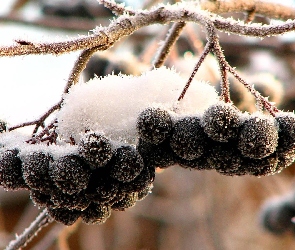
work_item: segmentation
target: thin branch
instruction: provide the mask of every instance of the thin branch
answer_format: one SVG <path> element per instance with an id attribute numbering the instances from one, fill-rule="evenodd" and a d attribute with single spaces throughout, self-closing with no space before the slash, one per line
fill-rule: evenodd
<path id="1" fill-rule="evenodd" d="M 129 8 L 124 6 L 125 3 L 121 3 L 121 4 L 114 2 L 116 1 L 110 0 L 98 0 L 99 3 L 104 5 L 104 7 L 105 7 L 112 11 L 115 15 L 119 16 L 125 14 L 125 13 L 131 15 L 135 15 L 136 13 L 136 12 Z"/>
<path id="2" fill-rule="evenodd" d="M 163 44 L 160 50 L 155 59 L 154 63 L 154 67 L 157 68 L 161 67 L 164 63 L 172 47 L 179 37 L 182 31 L 186 24 L 185 22 L 177 22 L 179 23 L 174 23 L 167 35 L 166 39 Z"/>
<path id="3" fill-rule="evenodd" d="M 278 19 L 282 20 L 295 19 L 295 9 L 290 6 L 264 1 L 260 1 L 250 0 L 246 1 L 242 0 L 220 1 L 202 0 L 200 4 L 201 9 L 209 11 L 217 14 L 233 12 L 247 12 L 255 9 L 256 14 L 263 15 L 270 18 Z"/>
<path id="4" fill-rule="evenodd" d="M 111 46 L 120 39 L 125 36 L 131 35 L 135 31 L 143 27 L 155 24 L 166 24 L 172 22 L 195 22 L 205 26 L 207 22 L 212 22 L 216 29 L 235 34 L 259 37 L 264 37 L 274 35 L 278 35 L 295 30 L 295 20 L 279 25 L 267 25 L 261 26 L 250 24 L 244 24 L 240 22 L 215 16 L 209 17 L 208 13 L 195 8 L 190 8 L 185 4 L 173 6 L 163 6 L 147 11 L 142 11 L 133 16 L 128 16 L 124 15 L 115 20 L 107 27 L 99 27 L 90 35 L 58 42 L 40 43 L 31 41 L 27 41 L 28 45 L 17 44 L 10 46 L 6 46 L 0 47 L 0 56 L 10 56 L 34 54 L 51 54 L 58 55 L 69 52 L 102 46 L 100 47 L 104 50 Z"/>
<path id="5" fill-rule="evenodd" d="M 32 240 L 42 228 L 46 226 L 53 221 L 53 219 L 49 217 L 46 209 L 45 208 L 31 224 L 28 228 L 26 228 L 22 234 L 18 236 L 16 236 L 16 239 L 10 242 L 8 246 L 7 246 L 5 250 L 15 250 L 25 246 L 26 244 Z"/>
<path id="6" fill-rule="evenodd" d="M 200 57 L 192 73 L 180 95 L 178 99 L 178 101 L 179 101 L 184 98 L 185 94 L 191 83 L 193 79 L 199 68 L 203 62 L 206 57 L 212 49 L 213 48 L 213 44 L 211 42 L 207 42 L 207 43 L 203 51 L 203 52 Z"/>

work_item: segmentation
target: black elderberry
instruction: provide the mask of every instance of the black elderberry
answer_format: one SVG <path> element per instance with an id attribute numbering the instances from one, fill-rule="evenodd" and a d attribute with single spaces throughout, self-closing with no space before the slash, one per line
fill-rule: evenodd
<path id="1" fill-rule="evenodd" d="M 250 158 L 259 159 L 263 158 L 273 153 L 276 149 L 278 141 L 278 129 L 275 122 L 269 117 L 260 115 L 261 116 L 255 116 L 253 115 L 244 121 L 238 139 L 238 148 L 242 154 L 242 155 Z"/>
<path id="2" fill-rule="evenodd" d="M 278 123 L 279 127 L 278 137 L 279 136 L 278 142 L 278 146 L 277 150 L 280 152 L 284 151 L 295 150 L 295 117 L 294 113 L 288 112 L 279 112 L 281 113 L 277 113 L 275 118 Z"/>
<path id="3" fill-rule="evenodd" d="M 40 207 L 45 207 L 49 206 L 54 207 L 54 205 L 52 201 L 51 200 L 51 196 L 50 194 L 46 194 L 41 192 L 40 191 L 31 189 L 30 192 L 30 197 L 34 204 Z"/>
<path id="4" fill-rule="evenodd" d="M 276 153 L 275 153 L 271 155 L 261 159 L 254 159 L 246 157 L 241 158 L 241 170 L 246 171 L 247 174 L 257 176 L 264 176 L 276 174 L 279 169 L 278 166 L 279 161 Z"/>
<path id="5" fill-rule="evenodd" d="M 109 171 L 107 171 L 107 168 L 99 168 L 93 171 L 92 171 L 89 183 L 87 189 L 85 190 L 85 194 L 88 199 L 94 202 L 101 203 L 107 203 L 111 201 L 116 195 L 119 189 L 119 181 L 118 181 L 114 179 L 109 176 Z"/>
<path id="6" fill-rule="evenodd" d="M 65 193 L 72 194 L 77 193 L 81 191 L 87 187 L 89 180 L 90 176 L 90 172 L 89 167 L 82 158 L 76 155 L 67 155 L 62 157 L 61 157 L 55 161 L 50 166 L 49 172 L 52 179 L 55 183 L 57 187 Z"/>
<path id="7" fill-rule="evenodd" d="M 123 211 L 128 208 L 135 206 L 136 202 L 138 199 L 138 193 L 136 192 L 131 192 L 133 193 L 129 193 L 125 194 L 124 198 L 119 201 L 115 203 L 111 206 L 112 210 L 121 211 Z"/>
<path id="8" fill-rule="evenodd" d="M 144 163 L 142 158 L 141 156 L 135 148 L 131 146 L 122 146 L 118 148 L 117 148 L 115 153 L 108 167 L 110 170 L 110 176 L 115 179 L 122 182 L 129 182 L 135 179 L 140 173 L 144 167 Z"/>
<path id="9" fill-rule="evenodd" d="M 0 121 L 0 133 L 6 132 L 7 128 L 7 123 L 5 121 L 1 120 Z"/>
<path id="10" fill-rule="evenodd" d="M 157 145 L 147 142 L 141 139 L 139 139 L 137 147 L 137 149 L 142 157 L 145 165 L 152 167 L 166 168 L 174 165 L 175 163 L 174 154 L 170 146 L 170 144 L 168 140 L 166 140 L 161 143 Z"/>
<path id="11" fill-rule="evenodd" d="M 158 144 L 164 141 L 169 136 L 172 129 L 172 121 L 171 117 L 168 112 L 162 109 L 158 108 L 148 108 L 143 111 L 140 114 L 137 119 L 137 123 L 136 125 L 139 136 L 141 138 L 144 140 L 154 144 Z"/>
<path id="12" fill-rule="evenodd" d="M 175 154 L 180 157 L 186 160 L 193 160 L 200 157 L 204 153 L 206 140 L 207 136 L 204 132 L 204 130 L 201 126 L 201 122 L 199 117 L 185 117 L 175 123 L 170 141 L 170 145 Z"/>
<path id="13" fill-rule="evenodd" d="M 279 172 L 283 170 L 285 168 L 289 166 L 294 162 L 295 158 L 295 151 L 294 149 L 290 149 L 292 150 L 281 152 L 277 152 L 278 157 L 278 161 L 277 172 Z"/>
<path id="14" fill-rule="evenodd" d="M 238 134 L 239 128 L 241 124 L 240 116 L 241 117 L 240 111 L 236 107 L 229 103 L 224 103 L 220 102 L 213 105 L 208 108 L 204 113 L 202 120 L 202 125 L 206 134 L 211 138 L 216 141 L 222 142 L 226 142 L 230 139 L 236 138 Z"/>
<path id="15" fill-rule="evenodd" d="M 75 223 L 81 215 L 82 212 L 78 210 L 70 210 L 63 208 L 54 208 L 49 206 L 47 208 L 49 216 L 51 217 L 58 222 L 59 222 L 65 225 L 69 226 Z"/>
<path id="16" fill-rule="evenodd" d="M 209 152 L 208 152 L 204 155 L 203 155 L 200 157 L 193 160 L 186 160 L 182 158 L 178 157 L 176 157 L 176 161 L 178 165 L 179 164 L 180 167 L 192 169 L 199 170 L 210 170 L 214 169 L 214 166 L 209 164 L 208 160 L 208 156 Z"/>
<path id="17" fill-rule="evenodd" d="M 22 164 L 21 160 L 18 155 L 18 150 L 14 149 L 15 150 L 7 150 L 0 153 L 0 182 L 2 186 L 6 189 L 10 190 L 27 189 L 28 187 L 25 182 L 23 178 L 22 168 L 21 165 Z"/>
<path id="18" fill-rule="evenodd" d="M 41 152 L 32 152 L 22 158 L 22 167 L 23 177 L 26 183 L 30 188 L 38 190 L 44 193 L 49 193 L 52 189 L 54 184 L 52 180 L 49 175 L 49 165 L 53 162 L 53 158 L 49 154 Z"/>
<path id="19" fill-rule="evenodd" d="M 112 157 L 114 152 L 113 147 L 109 139 L 108 139 L 103 135 L 99 133 L 95 132 L 87 132 L 81 139 L 78 146 L 78 150 L 80 155 L 90 164 L 92 168 L 96 168 L 101 167 L 106 165 Z"/>
<path id="20" fill-rule="evenodd" d="M 269 202 L 265 204 L 261 212 L 260 218 L 262 226 L 273 234 L 280 235 L 288 231 L 295 232 L 295 225 L 293 221 L 292 220 L 295 216 L 295 210 L 294 205 L 292 205 L 289 201 L 281 200 L 276 200 L 278 201 Z"/>
<path id="21" fill-rule="evenodd" d="M 70 194 L 66 194 L 59 190 L 56 190 L 52 192 L 51 196 L 51 200 L 56 208 L 63 208 L 71 210 L 79 210 L 83 211 L 84 210 L 89 206 L 90 202 L 85 195 L 85 193 L 83 191 L 79 193 Z"/>
<path id="22" fill-rule="evenodd" d="M 236 146 L 234 143 L 224 142 L 212 142 L 210 145 L 210 152 L 207 159 L 209 165 L 213 167 L 216 171 L 222 174 L 231 176 L 236 175 L 242 175 L 246 174 L 245 172 L 241 171 L 240 167 L 241 165 L 241 155 Z"/>
<path id="23" fill-rule="evenodd" d="M 108 218 L 110 217 L 111 213 L 111 208 L 109 205 L 105 204 L 101 204 L 91 203 L 87 209 L 82 212 L 81 216 L 84 223 L 89 224 L 101 224 L 105 223 Z"/>

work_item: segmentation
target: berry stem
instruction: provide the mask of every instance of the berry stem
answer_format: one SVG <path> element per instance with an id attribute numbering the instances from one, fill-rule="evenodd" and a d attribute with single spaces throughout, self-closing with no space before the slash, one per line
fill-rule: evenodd
<path id="1" fill-rule="evenodd" d="M 178 99 L 178 101 L 179 101 L 184 98 L 185 94 L 191 83 L 193 79 L 199 68 L 204 61 L 204 60 L 209 53 L 213 47 L 213 43 L 209 42 L 208 41 L 204 49 L 200 58 L 195 66 L 193 71 L 185 86 L 180 95 Z"/>
<path id="2" fill-rule="evenodd" d="M 11 241 L 5 250 L 12 250 L 19 249 L 23 247 L 34 238 L 41 229 L 49 224 L 54 220 L 48 216 L 47 209 L 44 209 L 31 224 L 28 228 L 25 229 L 21 235 L 17 236 L 15 240 Z"/>

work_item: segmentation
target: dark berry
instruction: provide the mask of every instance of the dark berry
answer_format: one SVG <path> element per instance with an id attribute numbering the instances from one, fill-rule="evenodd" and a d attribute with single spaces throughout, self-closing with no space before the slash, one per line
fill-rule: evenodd
<path id="1" fill-rule="evenodd" d="M 175 154 L 180 157 L 186 160 L 193 160 L 200 157 L 204 152 L 206 139 L 207 137 L 203 129 L 200 124 L 200 117 L 185 117 L 175 123 L 170 141 L 170 145 Z"/>
<path id="2" fill-rule="evenodd" d="M 259 115 L 261 116 L 255 116 L 253 115 L 244 121 L 238 139 L 238 148 L 242 154 L 242 155 L 250 158 L 259 159 L 263 158 L 273 153 L 276 149 L 278 141 L 278 134 L 277 127 L 274 121 L 270 117 Z"/>
<path id="3" fill-rule="evenodd" d="M 202 125 L 206 134 L 212 139 L 216 141 L 222 142 L 226 142 L 230 139 L 233 139 L 237 137 L 239 129 L 241 122 L 240 118 L 241 116 L 240 111 L 236 107 L 229 103 L 220 102 L 213 105 L 208 108 L 204 113 L 202 121 Z"/>
<path id="4" fill-rule="evenodd" d="M 136 125 L 139 136 L 141 138 L 144 140 L 154 144 L 158 144 L 165 140 L 170 134 L 172 127 L 172 121 L 171 117 L 168 112 L 159 108 L 148 108 L 143 111 L 140 114 L 137 119 L 137 123 Z"/>
<path id="5" fill-rule="evenodd" d="M 279 137 L 278 142 L 278 146 L 277 150 L 280 152 L 284 151 L 288 151 L 292 149 L 295 150 L 295 117 L 294 113 L 288 112 L 279 112 L 281 113 L 277 113 L 275 118 L 279 126 L 279 130 L 278 135 Z"/>
<path id="6" fill-rule="evenodd" d="M 198 170 L 210 170 L 214 169 L 214 166 L 210 165 L 208 161 L 208 153 L 205 154 L 207 155 L 202 155 L 202 156 L 193 160 L 186 160 L 179 157 L 176 158 L 176 161 L 181 167 L 186 168 Z"/>
<path id="7" fill-rule="evenodd" d="M 136 192 L 131 192 L 133 193 L 129 193 L 125 194 L 124 198 L 119 201 L 115 203 L 111 206 L 112 210 L 120 211 L 124 211 L 127 207 L 128 208 L 135 206 L 136 202 L 138 199 L 138 193 Z"/>
<path id="8" fill-rule="evenodd" d="M 53 159 L 49 154 L 41 152 L 32 152 L 22 158 L 22 165 L 23 177 L 25 181 L 30 188 L 38 190 L 44 193 L 48 193 L 51 191 L 54 184 L 52 180 L 49 175 L 49 166 L 53 161 Z"/>
<path id="9" fill-rule="evenodd" d="M 7 128 L 7 123 L 5 121 L 1 120 L 0 121 L 0 133 L 6 132 Z"/>
<path id="10" fill-rule="evenodd" d="M 89 224 L 101 224 L 105 223 L 108 218 L 110 217 L 111 213 L 111 209 L 109 205 L 105 204 L 101 204 L 91 203 L 87 209 L 83 211 L 81 216 L 84 223 Z"/>
<path id="11" fill-rule="evenodd" d="M 101 203 L 107 203 L 111 201 L 116 195 L 118 191 L 119 187 L 119 181 L 118 181 L 114 179 L 109 176 L 109 172 L 104 168 L 99 168 L 93 171 L 92 171 L 89 183 L 87 189 L 85 190 L 85 194 L 88 199 L 94 202 Z"/>
<path id="12" fill-rule="evenodd" d="M 174 165 L 175 163 L 174 154 L 170 146 L 170 145 L 169 141 L 165 140 L 165 141 L 157 145 L 147 142 L 141 139 L 140 138 L 137 147 L 137 149 L 142 157 L 145 165 L 152 167 L 166 168 Z"/>
<path id="13" fill-rule="evenodd" d="M 135 148 L 131 146 L 122 146 L 118 148 L 117 148 L 115 153 L 108 167 L 110 170 L 110 176 L 115 179 L 122 182 L 129 182 L 133 180 L 139 175 L 142 170 L 144 166 L 144 164 L 143 160 L 141 156 Z"/>
<path id="14" fill-rule="evenodd" d="M 10 190 L 27 189 L 28 187 L 25 182 L 23 178 L 22 168 L 21 165 L 22 163 L 18 155 L 18 150 L 7 150 L 5 151 L 0 153 L 0 182 L 2 186 L 6 189 Z"/>
<path id="15" fill-rule="evenodd" d="M 30 192 L 30 197 L 34 204 L 35 204 L 40 207 L 45 207 L 50 206 L 54 207 L 54 205 L 52 201 L 51 200 L 51 195 L 40 192 L 41 191 L 31 189 Z"/>
<path id="16" fill-rule="evenodd" d="M 90 164 L 93 169 L 104 166 L 109 162 L 113 155 L 113 147 L 109 139 L 108 139 L 103 135 L 99 133 L 95 132 L 87 132 L 81 139 L 78 146 L 78 150 L 80 155 Z"/>
<path id="17" fill-rule="evenodd" d="M 278 157 L 276 153 L 261 159 L 253 159 L 245 157 L 241 158 L 241 170 L 246 171 L 247 174 L 257 176 L 264 176 L 271 175 L 275 174 L 278 170 L 278 161 L 279 163 Z"/>
<path id="18" fill-rule="evenodd" d="M 50 175 L 52 179 L 55 183 L 58 188 L 59 188 L 65 193 L 71 194 L 80 192 L 87 187 L 89 180 L 90 176 L 90 172 L 89 167 L 83 160 L 83 159 L 76 155 L 66 155 L 53 162 L 53 163 L 50 167 Z"/>
<path id="19" fill-rule="evenodd" d="M 69 226 L 75 223 L 81 215 L 81 211 L 77 210 L 70 210 L 62 208 L 54 208 L 49 206 L 48 208 L 47 206 L 48 213 L 53 219 L 65 225 Z"/>
<path id="20" fill-rule="evenodd" d="M 138 196 L 137 200 L 140 201 L 144 199 L 151 193 L 152 193 L 153 184 L 149 184 L 145 189 L 139 192 L 138 191 Z"/>
<path id="21" fill-rule="evenodd" d="M 277 170 L 278 168 L 277 172 L 279 172 L 283 170 L 285 168 L 289 166 L 294 162 L 295 158 L 295 150 L 292 149 L 292 150 L 281 152 L 277 152 L 278 156 L 278 161 L 279 159 Z"/>
<path id="22" fill-rule="evenodd" d="M 246 174 L 239 170 L 241 165 L 241 155 L 239 151 L 238 152 L 237 147 L 234 143 L 226 142 L 215 142 L 210 145 L 210 151 L 209 155 L 207 159 L 209 165 L 213 167 L 216 171 L 222 174 L 231 176 L 236 175 L 241 175 Z"/>
<path id="23" fill-rule="evenodd" d="M 153 183 L 155 176 L 155 169 L 150 167 L 145 167 L 142 171 L 133 181 L 126 183 L 121 183 L 120 185 L 120 189 L 124 192 L 128 193 L 133 192 L 140 192 L 144 190 L 152 183 Z"/>
<path id="24" fill-rule="evenodd" d="M 51 196 L 51 200 L 53 203 L 55 207 L 68 209 L 71 210 L 79 210 L 83 211 L 84 210 L 89 206 L 90 202 L 91 201 L 87 199 L 84 192 L 83 191 L 79 193 L 71 194 L 66 194 L 59 190 L 56 190 L 52 192 Z"/>

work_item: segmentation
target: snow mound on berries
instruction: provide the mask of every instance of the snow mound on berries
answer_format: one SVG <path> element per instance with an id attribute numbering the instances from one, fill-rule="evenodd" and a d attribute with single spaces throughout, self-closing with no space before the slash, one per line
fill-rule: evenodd
<path id="1" fill-rule="evenodd" d="M 187 80 L 183 78 L 172 69 L 162 67 L 145 73 L 140 76 L 120 75 L 109 75 L 103 78 L 94 78 L 86 83 L 74 85 L 64 97 L 64 103 L 58 115 L 58 132 L 62 139 L 67 140 L 74 139 L 77 143 L 82 135 L 87 131 L 100 131 L 112 140 L 134 144 L 137 136 L 136 131 L 136 120 L 139 113 L 144 109 L 148 107 L 161 107 L 176 115 L 185 115 L 199 113 L 203 112 L 208 106 L 218 102 L 218 96 L 214 88 L 207 83 L 199 81 L 192 83 L 184 98 L 179 103 L 177 100 Z"/>

